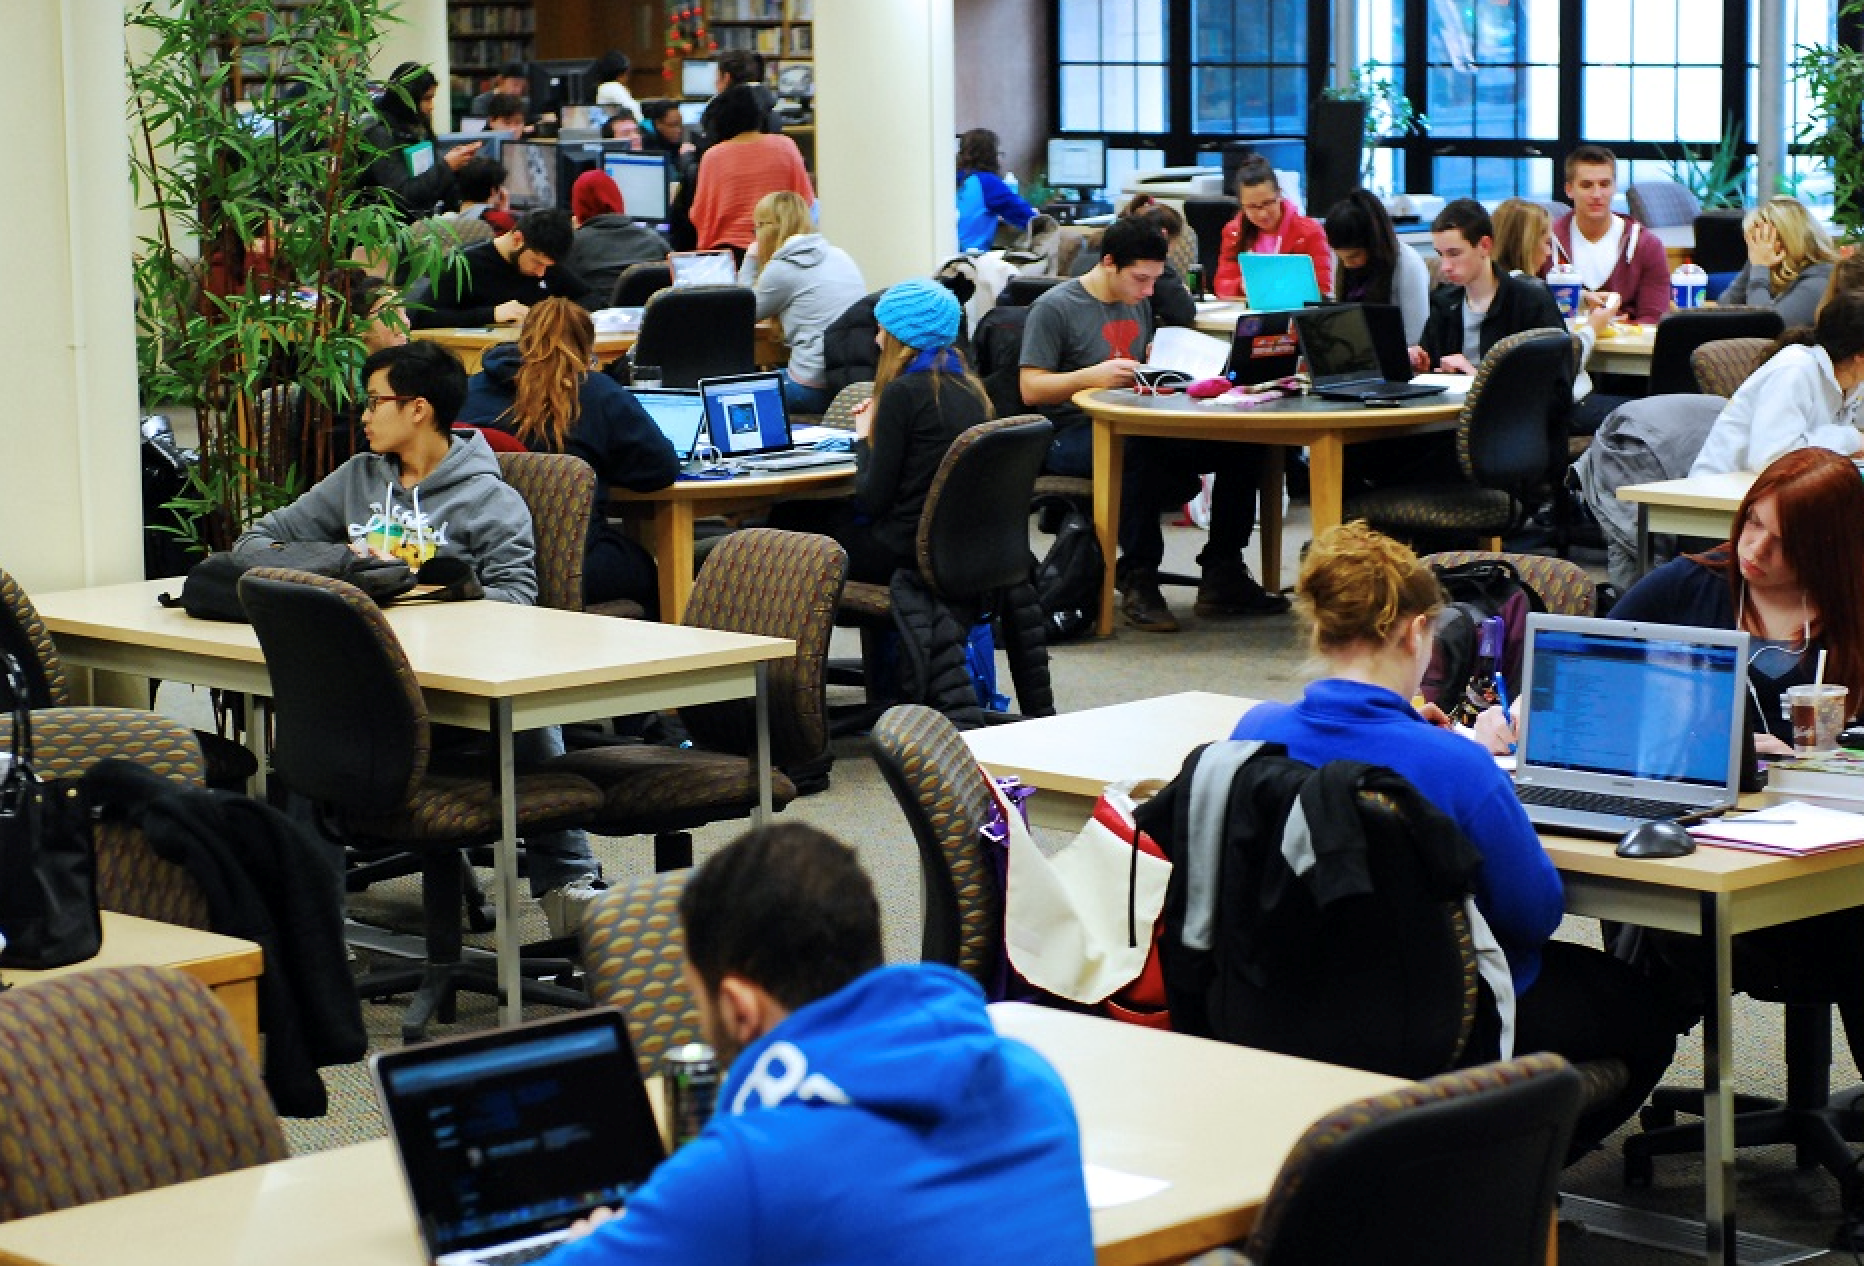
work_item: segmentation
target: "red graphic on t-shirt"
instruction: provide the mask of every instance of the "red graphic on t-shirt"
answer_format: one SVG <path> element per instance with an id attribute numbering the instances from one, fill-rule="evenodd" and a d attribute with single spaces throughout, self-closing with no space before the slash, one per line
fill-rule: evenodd
<path id="1" fill-rule="evenodd" d="M 1139 359 L 1133 347 L 1142 332 L 1138 322 L 1131 319 L 1113 319 L 1103 324 L 1102 335 L 1113 358 Z"/>

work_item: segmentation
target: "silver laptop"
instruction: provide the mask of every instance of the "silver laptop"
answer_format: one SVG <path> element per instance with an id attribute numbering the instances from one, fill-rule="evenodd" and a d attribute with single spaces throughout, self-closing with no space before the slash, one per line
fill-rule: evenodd
<path id="1" fill-rule="evenodd" d="M 682 464 L 693 461 L 705 431 L 706 416 L 704 404 L 699 391 L 667 388 L 634 388 L 630 392 L 669 442 Z"/>
<path id="2" fill-rule="evenodd" d="M 740 469 L 758 473 L 775 473 L 816 467 L 849 465 L 855 460 L 852 452 L 798 449 L 794 443 L 782 391 L 782 378 L 776 371 L 699 380 L 699 390 L 703 399 L 711 440 L 723 460 Z"/>
<path id="3" fill-rule="evenodd" d="M 1615 837 L 1644 820 L 1674 818 L 1733 806 L 1739 792 L 1746 713 L 1747 633 L 1691 627 L 1536 614 L 1529 617 L 1523 656 L 1522 709 L 1515 788 L 1536 827 Z"/>
<path id="4" fill-rule="evenodd" d="M 705 250 L 686 252 L 673 252 L 668 256 L 672 285 L 677 288 L 704 285 L 735 285 L 737 281 L 737 267 L 735 258 L 731 250 Z"/>
<path id="5" fill-rule="evenodd" d="M 541 1257 L 564 1238 L 571 1224 L 597 1207 L 622 1205 L 665 1156 L 661 1138 L 620 1010 L 601 1009 L 377 1054 L 370 1063 L 377 1095 L 400 1161 L 428 1259 L 437 1266 L 511 1266 Z"/>

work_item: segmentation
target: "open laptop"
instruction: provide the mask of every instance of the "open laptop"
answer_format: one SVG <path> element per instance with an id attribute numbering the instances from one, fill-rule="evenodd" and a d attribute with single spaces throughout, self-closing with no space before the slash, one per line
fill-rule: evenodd
<path id="1" fill-rule="evenodd" d="M 1538 827 L 1615 837 L 1644 820 L 1676 817 L 1734 806 L 1740 788 L 1747 694 L 1748 634 L 1738 631 L 1536 614 L 1529 617 L 1523 656 L 1522 711 L 1515 785 L 1530 820 Z"/>
<path id="2" fill-rule="evenodd" d="M 1251 312 L 1239 316 L 1232 338 L 1232 345 L 1223 375 L 1238 385 L 1254 385 L 1290 377 L 1299 369 L 1299 347 L 1290 312 Z"/>
<path id="3" fill-rule="evenodd" d="M 1313 260 L 1306 254 L 1276 255 L 1242 253 L 1238 258 L 1249 309 L 1261 312 L 1299 309 L 1308 304 L 1318 304 L 1322 299 Z"/>
<path id="4" fill-rule="evenodd" d="M 1372 323 L 1363 304 L 1337 304 L 1298 312 L 1293 316 L 1302 351 L 1306 358 L 1314 393 L 1324 399 L 1365 402 L 1401 400 L 1443 393 L 1445 386 L 1409 382 L 1411 370 L 1404 351 L 1402 325 L 1398 324 L 1398 362 L 1394 361 L 1389 346 L 1383 357 L 1375 343 Z M 1398 377 L 1388 376 L 1388 370 L 1397 370 Z M 1381 318 L 1381 329 L 1390 329 Z"/>
<path id="5" fill-rule="evenodd" d="M 673 252 L 668 257 L 673 287 L 686 287 L 702 285 L 736 285 L 736 260 L 730 250 L 707 250 L 707 251 Z"/>
<path id="6" fill-rule="evenodd" d="M 621 1011 L 602 1008 L 550 1020 L 380 1053 L 371 1060 L 372 1078 L 406 1181 L 427 1256 L 437 1266 L 485 1266 L 534 1260 L 562 1240 L 571 1224 L 597 1207 L 621 1205 L 664 1158 L 663 1146 Z"/>
<path id="7" fill-rule="evenodd" d="M 719 450 L 721 459 L 746 470 L 761 472 L 790 471 L 814 467 L 852 464 L 853 453 L 796 448 L 783 398 L 781 374 L 774 372 L 701 379 L 699 384 L 712 444 Z"/>
<path id="8" fill-rule="evenodd" d="M 669 442 L 683 465 L 693 460 L 705 431 L 706 416 L 704 403 L 699 391 L 664 388 L 634 388 L 631 393 Z"/>

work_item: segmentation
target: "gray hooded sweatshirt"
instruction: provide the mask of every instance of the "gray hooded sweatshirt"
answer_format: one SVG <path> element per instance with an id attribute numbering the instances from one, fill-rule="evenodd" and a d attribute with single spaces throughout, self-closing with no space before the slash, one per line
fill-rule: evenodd
<path id="1" fill-rule="evenodd" d="M 827 327 L 867 292 L 859 267 L 845 251 L 831 245 L 819 234 L 801 234 L 781 244 L 754 280 L 757 319 L 778 315 L 790 354 L 787 368 L 794 381 L 811 386 L 824 386 L 827 374 L 822 343 Z"/>
<path id="2" fill-rule="evenodd" d="M 436 554 L 460 558 L 472 565 L 489 599 L 532 606 L 537 598 L 532 518 L 522 496 L 502 480 L 496 457 L 478 431 L 452 435 L 450 450 L 430 476 L 411 489 L 400 486 L 398 459 L 366 451 L 351 458 L 289 505 L 264 516 L 235 542 L 235 552 L 268 548 L 274 543 L 315 542 L 360 543 L 394 553 L 416 568 Z"/>

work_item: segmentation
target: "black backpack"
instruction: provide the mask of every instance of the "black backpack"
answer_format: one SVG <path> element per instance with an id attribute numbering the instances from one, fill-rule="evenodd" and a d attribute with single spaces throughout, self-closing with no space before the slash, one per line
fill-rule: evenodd
<path id="1" fill-rule="evenodd" d="M 1063 512 L 1047 555 L 1035 566 L 1034 586 L 1044 617 L 1049 644 L 1074 640 L 1089 635 L 1095 626 L 1104 579 L 1105 559 L 1091 521 L 1070 503 Z"/>
<path id="2" fill-rule="evenodd" d="M 1423 697 L 1450 713 L 1461 698 L 1475 666 L 1480 626 L 1485 619 L 1499 614 L 1504 620 L 1505 636 L 1501 668 L 1511 689 L 1519 689 L 1527 615 L 1548 610 L 1543 599 L 1521 576 L 1514 564 L 1502 559 L 1484 559 L 1449 567 L 1432 566 L 1449 600 L 1437 616 L 1434 650 L 1420 687 Z"/>

